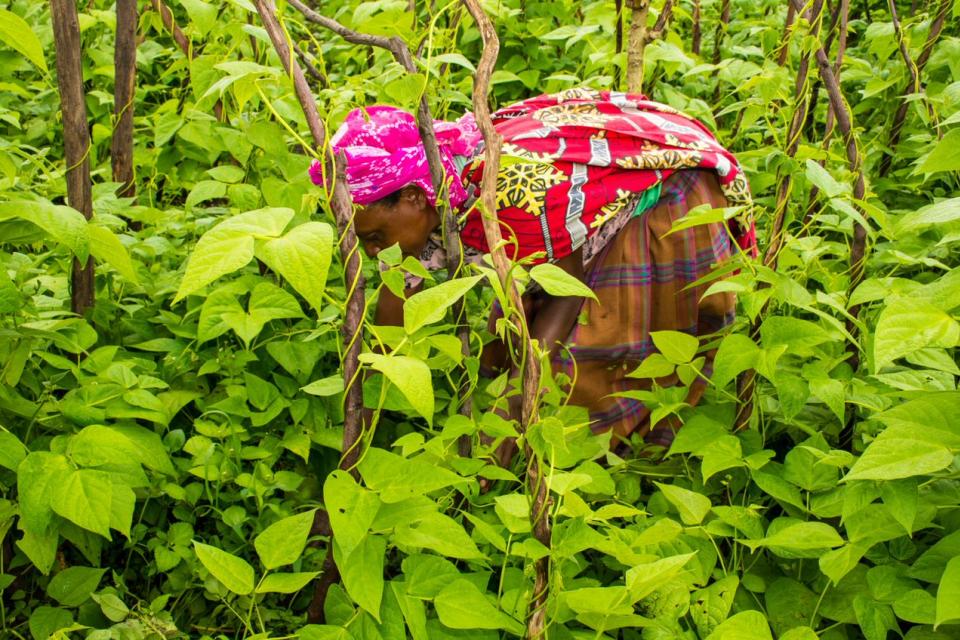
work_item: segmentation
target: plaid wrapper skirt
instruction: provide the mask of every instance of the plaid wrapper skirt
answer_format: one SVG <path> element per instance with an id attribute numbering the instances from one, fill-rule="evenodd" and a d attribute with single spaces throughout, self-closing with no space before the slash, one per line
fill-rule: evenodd
<path id="1" fill-rule="evenodd" d="M 731 257 L 736 245 L 720 222 L 692 227 L 666 235 L 674 223 L 699 204 L 708 204 L 714 208 L 728 206 L 714 173 L 706 170 L 683 170 L 671 175 L 663 184 L 660 198 L 652 208 L 628 222 L 586 268 L 586 279 L 598 300 L 585 299 L 578 319 L 563 348 L 553 360 L 554 371 L 566 373 L 574 382 L 569 402 L 589 409 L 592 428 L 598 432 L 613 429 L 615 440 L 637 432 L 644 437 L 649 431 L 650 409 L 640 400 L 610 396 L 617 392 L 650 388 L 650 381 L 626 377 L 655 349 L 649 333 L 666 330 L 684 332 L 701 337 L 717 332 L 734 321 L 735 301 L 732 293 L 718 293 L 701 300 L 707 285 L 689 286 Z M 701 379 L 692 386 L 686 401 L 694 405 L 702 395 L 705 384 Z M 675 376 L 656 381 L 661 387 L 677 383 Z M 713 353 L 708 353 L 705 371 L 711 371 Z"/>

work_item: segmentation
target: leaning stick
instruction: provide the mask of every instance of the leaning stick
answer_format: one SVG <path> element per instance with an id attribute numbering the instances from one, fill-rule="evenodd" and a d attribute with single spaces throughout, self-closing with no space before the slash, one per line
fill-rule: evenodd
<path id="1" fill-rule="evenodd" d="M 892 168 L 893 156 L 896 147 L 899 142 L 909 106 L 907 99 L 909 95 L 919 92 L 921 88 L 920 75 L 930 56 L 934 45 L 939 37 L 952 4 L 951 0 L 941 0 L 939 5 L 937 14 L 931 25 L 929 34 L 920 55 L 915 63 L 911 63 L 909 54 L 898 29 L 898 40 L 910 74 L 910 80 L 903 92 L 903 99 L 895 114 L 886 149 L 879 164 L 879 175 L 884 178 Z M 894 25 L 896 30 L 899 23 L 896 14 L 895 7 L 891 1 L 892 16 L 894 16 Z"/>
<path id="2" fill-rule="evenodd" d="M 811 106 L 811 94 L 809 86 L 809 78 L 810 56 L 809 52 L 804 52 L 799 63 L 795 86 L 795 106 L 788 132 L 785 154 L 788 158 L 794 158 L 800 144 L 802 129 Z M 764 255 L 763 262 L 766 267 L 775 269 L 783 243 L 784 228 L 789 199 L 792 189 L 792 173 L 788 171 L 780 174 L 776 192 L 776 204 L 768 247 Z M 756 370 L 750 369 L 742 374 L 738 379 L 737 406 L 735 429 L 739 430 L 747 427 L 753 411 L 753 400 L 756 383 Z M 821 25 L 824 0 L 814 0 L 811 15 L 807 16 L 811 29 L 811 35 L 818 37 Z M 751 325 L 750 336 L 756 341 L 759 337 L 762 312 L 762 308 Z M 769 285 L 762 283 L 758 286 L 765 288 Z"/>
<path id="3" fill-rule="evenodd" d="M 362 383 L 359 364 L 362 324 L 365 305 L 364 294 L 365 285 L 359 254 L 359 245 L 353 226 L 352 203 L 346 183 L 342 158 L 335 161 L 326 145 L 326 135 L 316 104 L 305 77 L 288 44 L 287 38 L 277 18 L 273 0 L 255 0 L 257 10 L 284 67 L 291 79 L 316 147 L 324 150 L 325 183 L 339 232 L 339 248 L 345 268 L 345 282 L 347 293 L 346 311 L 342 331 L 345 346 L 343 360 L 345 391 L 343 452 L 339 467 L 357 476 L 356 464 L 359 459 L 362 430 Z M 340 576 L 333 558 L 333 538 L 329 542 L 321 576 L 308 609 L 308 619 L 319 622 L 323 617 L 323 605 L 329 588 Z M 331 179 L 336 167 L 336 179 Z"/>
<path id="4" fill-rule="evenodd" d="M 446 264 L 449 277 L 454 277 L 461 267 L 461 247 L 457 225 L 451 207 L 442 204 L 445 193 L 445 176 L 427 97 L 425 91 L 419 102 L 416 119 L 420 136 L 423 143 L 436 199 L 437 209 L 441 216 L 446 254 Z M 385 37 L 357 32 L 312 9 L 299 0 L 289 0 L 290 4 L 310 22 L 317 24 L 335 33 L 351 43 L 384 49 L 390 52 L 398 63 L 410 74 L 415 74 L 417 70 L 411 53 L 405 42 L 399 37 Z M 457 335 L 461 342 L 461 351 L 465 357 L 470 355 L 469 328 L 464 321 L 463 302 L 459 301 L 451 307 L 457 327 Z M 469 415 L 471 404 L 465 385 L 457 391 L 460 398 L 460 414 Z M 464 437 L 461 441 L 460 452 L 468 454 L 468 442 Z"/>
<path id="5" fill-rule="evenodd" d="M 150 0 L 154 10 L 160 15 L 161 20 L 165 27 L 171 34 L 180 50 L 189 60 L 193 59 L 195 53 L 191 43 L 182 30 L 177 24 L 170 8 L 161 0 Z M 214 105 L 213 109 L 215 117 L 220 122 L 223 118 L 223 109 L 222 100 L 218 99 Z"/>
<path id="6" fill-rule="evenodd" d="M 492 23 L 477 0 L 463 0 L 479 28 L 483 44 L 483 50 L 476 72 L 473 96 L 474 114 L 484 140 L 484 166 L 481 184 L 482 223 L 494 266 L 502 286 L 510 295 L 513 319 L 520 331 L 523 354 L 521 358 L 522 389 L 521 432 L 538 420 L 538 407 L 540 395 L 540 362 L 528 329 L 519 292 L 509 275 L 510 265 L 503 248 L 503 240 L 496 213 L 496 185 L 500 159 L 501 138 L 494 128 L 488 104 L 489 85 L 499 51 L 499 41 Z M 530 515 L 534 537 L 548 549 L 551 542 L 551 525 L 549 520 L 547 487 L 537 458 L 530 446 L 525 445 L 528 487 L 533 497 Z M 534 562 L 535 578 L 527 623 L 527 637 L 534 639 L 545 637 L 546 606 L 549 589 L 549 554 Z"/>
<path id="7" fill-rule="evenodd" d="M 845 146 L 849 168 L 854 177 L 853 195 L 855 208 L 863 220 L 867 221 L 867 214 L 859 203 L 865 197 L 865 179 L 863 171 L 863 163 L 858 146 L 858 141 L 854 132 L 851 113 L 843 95 L 826 51 L 823 46 L 819 46 L 815 53 L 821 79 L 826 90 Z M 851 292 L 863 279 L 866 250 L 867 228 L 859 222 L 855 222 L 853 241 L 851 247 L 851 278 L 849 288 Z M 859 305 L 849 308 L 850 316 L 856 317 Z M 850 354 L 854 364 L 858 364 L 858 355 L 854 352 Z M 798 10 L 801 9 L 800 0 L 791 0 Z M 849 326 L 851 333 L 856 330 L 856 326 Z M 857 347 L 851 344 L 852 350 Z"/>

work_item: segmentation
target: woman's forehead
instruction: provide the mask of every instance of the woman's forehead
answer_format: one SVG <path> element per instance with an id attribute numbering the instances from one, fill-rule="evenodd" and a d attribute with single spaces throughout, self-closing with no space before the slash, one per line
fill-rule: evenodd
<path id="1" fill-rule="evenodd" d="M 383 226 L 386 216 L 381 205 L 372 204 L 360 208 L 355 215 L 354 222 L 355 229 L 357 234 L 368 234 L 378 230 Z"/>

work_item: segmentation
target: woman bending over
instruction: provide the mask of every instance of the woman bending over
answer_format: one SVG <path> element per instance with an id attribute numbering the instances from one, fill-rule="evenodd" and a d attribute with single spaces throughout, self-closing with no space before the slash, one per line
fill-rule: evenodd
<path id="1" fill-rule="evenodd" d="M 706 285 L 690 286 L 739 249 L 754 251 L 755 231 L 733 226 L 733 238 L 722 223 L 695 226 L 666 235 L 674 223 L 695 206 L 723 207 L 750 204 L 748 183 L 736 160 L 701 123 L 667 106 L 634 94 L 577 89 L 533 98 L 494 113 L 494 126 L 503 139 L 503 159 L 497 179 L 497 210 L 509 257 L 553 262 L 590 286 L 598 299 L 550 296 L 541 290 L 528 291 L 524 298 L 532 336 L 550 349 L 552 367 L 575 380 L 569 402 L 588 408 L 593 431 L 613 430 L 615 438 L 625 439 L 634 433 L 659 444 L 669 444 L 673 431 L 662 426 L 650 434 L 649 410 L 641 401 L 610 394 L 644 388 L 650 382 L 626 376 L 655 350 L 649 333 L 671 329 L 699 336 L 714 333 L 734 320 L 733 294 L 720 293 L 701 299 Z M 378 106 L 352 111 L 331 141 L 335 151 L 345 153 L 347 164 L 346 176 L 354 202 L 364 207 L 355 216 L 356 233 L 368 256 L 397 243 L 405 256 L 418 257 L 429 270 L 445 267 L 440 218 L 423 148 L 413 116 L 393 107 Z M 465 262 L 478 261 L 488 249 L 476 203 L 483 167 L 481 137 L 469 113 L 456 122 L 435 122 L 451 203 L 458 215 Z M 376 324 L 402 325 L 403 301 L 385 288 L 380 293 L 375 318 Z M 503 345 L 487 345 L 480 364 L 488 373 L 510 365 Z M 411 277 L 407 282 L 407 296 L 417 291 L 423 282 Z M 698 401 L 703 384 L 693 387 L 687 402 Z M 316 182 L 321 181 L 317 165 L 311 171 Z M 664 379 L 658 384 L 675 384 L 677 379 Z"/>

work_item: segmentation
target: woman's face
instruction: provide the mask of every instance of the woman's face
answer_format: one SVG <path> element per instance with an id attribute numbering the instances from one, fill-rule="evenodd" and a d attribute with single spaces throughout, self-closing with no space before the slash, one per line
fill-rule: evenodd
<path id="1" fill-rule="evenodd" d="M 355 218 L 355 230 L 360 242 L 368 256 L 373 257 L 380 251 L 398 243 L 404 256 L 419 257 L 431 232 L 439 222 L 434 208 L 427 199 L 422 189 L 413 185 L 408 185 L 401 190 L 399 197 L 395 204 L 387 204 L 383 202 L 372 203 L 358 212 Z"/>

